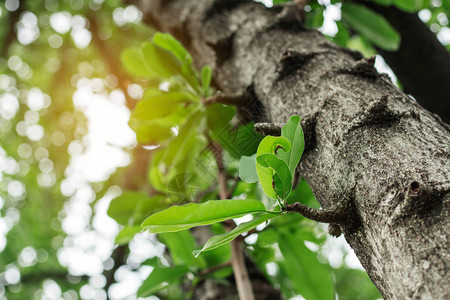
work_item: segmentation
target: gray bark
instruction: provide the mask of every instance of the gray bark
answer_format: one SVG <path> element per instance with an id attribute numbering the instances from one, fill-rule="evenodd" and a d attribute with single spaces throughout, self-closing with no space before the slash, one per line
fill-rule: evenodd
<path id="1" fill-rule="evenodd" d="M 344 203 L 350 213 L 347 223 L 341 224 L 341 229 L 374 283 L 386 299 L 442 299 L 450 297 L 448 286 L 450 256 L 448 250 L 450 199 L 450 131 L 447 126 L 392 85 L 386 76 L 378 74 L 373 67 L 373 60 L 362 59 L 359 54 L 337 47 L 316 31 L 302 28 L 295 10 L 274 8 L 269 9 L 258 3 L 243 1 L 213 1 L 154 0 L 140 2 L 146 21 L 157 29 L 172 33 L 188 47 L 198 65 L 209 64 L 213 66 L 215 85 L 226 93 L 250 92 L 254 101 L 243 106 L 253 113 L 250 118 L 283 124 L 292 115 L 300 115 L 303 119 L 306 141 L 306 149 L 300 165 L 301 174 L 306 177 L 323 208 L 331 208 Z"/>

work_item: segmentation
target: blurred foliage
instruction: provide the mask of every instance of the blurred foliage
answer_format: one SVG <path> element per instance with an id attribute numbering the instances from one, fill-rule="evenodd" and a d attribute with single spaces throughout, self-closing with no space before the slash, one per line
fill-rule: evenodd
<path id="1" fill-rule="evenodd" d="M 327 9 L 342 12 L 335 20 L 329 20 L 328 28 L 335 28 L 330 32 L 325 32 L 329 39 L 341 46 L 359 51 L 367 57 L 375 55 L 377 53 L 373 46 L 390 51 L 394 51 L 398 49 L 401 38 L 392 26 L 380 15 L 362 5 L 363 2 L 334 0 L 324 1 L 312 0 L 314 1 L 308 1 L 305 7 L 305 25 L 310 28 L 323 28 L 324 22 L 324 18 Z M 432 32 L 436 33 L 440 38 L 442 43 L 450 50 L 450 43 L 448 38 L 443 38 L 444 34 L 448 34 L 448 28 L 450 16 L 450 1 L 443 0 L 368 0 L 366 2 L 373 2 L 382 6 L 394 6 L 401 10 L 410 13 L 419 13 L 420 18 L 428 25 Z M 292 0 L 273 0 L 274 5 L 282 5 L 286 3 L 292 2 Z"/>
<path id="2" fill-rule="evenodd" d="M 135 8 L 128 9 L 129 17 L 125 14 L 126 7 L 121 7 L 120 1 L 1 1 L 0 6 L 0 50 L 0 215 L 0 299 L 39 299 L 54 289 L 67 299 L 74 299 L 82 286 L 88 285 L 89 277 L 84 274 L 69 274 L 66 268 L 61 265 L 58 252 L 65 245 L 73 243 L 62 226 L 70 210 L 71 191 L 63 188 L 72 154 L 82 152 L 85 145 L 83 139 L 87 132 L 88 123 L 82 111 L 74 108 L 72 97 L 81 78 L 100 79 L 103 87 L 98 93 L 109 93 L 119 88 L 119 81 L 125 79 L 111 65 L 120 65 L 119 56 L 124 48 L 134 44 L 138 44 L 152 34 L 152 30 L 140 24 L 140 12 Z M 100 50 L 99 42 L 110 50 L 108 57 Z"/>

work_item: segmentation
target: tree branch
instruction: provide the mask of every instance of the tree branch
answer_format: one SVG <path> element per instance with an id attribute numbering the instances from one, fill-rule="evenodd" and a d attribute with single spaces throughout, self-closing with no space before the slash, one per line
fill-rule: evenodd
<path id="1" fill-rule="evenodd" d="M 203 99 L 203 104 L 207 106 L 216 103 L 226 104 L 227 105 L 242 106 L 246 105 L 249 101 L 249 100 L 246 94 L 235 93 L 233 94 L 217 93 L 205 99 Z"/>
<path id="2" fill-rule="evenodd" d="M 221 147 L 217 143 L 213 142 L 209 135 L 206 135 L 209 142 L 209 147 L 215 158 L 218 169 L 218 177 L 219 193 L 220 199 L 228 199 L 230 196 L 227 190 L 227 176 L 225 166 L 223 160 Z"/>
<path id="3" fill-rule="evenodd" d="M 231 243 L 231 251 L 232 255 L 231 264 L 233 268 L 233 272 L 240 300 L 254 300 L 254 296 L 250 279 L 246 268 L 244 255 L 242 247 L 242 241 L 238 239 L 234 239 Z M 210 137 L 207 135 L 211 149 L 215 158 L 218 168 L 218 172 L 219 194 L 221 199 L 227 199 L 231 196 L 227 188 L 227 175 L 222 156 L 222 150 L 220 146 L 212 141 Z M 230 220 L 230 222 L 224 222 L 228 228 L 232 229 L 236 226 L 235 223 Z"/>

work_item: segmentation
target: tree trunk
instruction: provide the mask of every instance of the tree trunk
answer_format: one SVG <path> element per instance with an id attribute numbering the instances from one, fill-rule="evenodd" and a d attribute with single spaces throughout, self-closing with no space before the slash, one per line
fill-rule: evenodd
<path id="1" fill-rule="evenodd" d="M 253 104 L 257 103 L 264 108 L 251 118 L 283 124 L 291 115 L 300 115 L 303 119 L 306 141 L 306 148 L 300 166 L 301 173 L 309 182 L 322 207 L 327 208 L 345 202 L 353 213 L 347 225 L 341 227 L 346 239 L 357 255 L 374 283 L 386 299 L 442 299 L 450 297 L 448 271 L 450 259 L 448 249 L 450 198 L 450 129 L 391 84 L 387 77 L 376 72 L 371 59 L 361 59 L 360 55 L 332 44 L 317 31 L 304 29 L 300 23 L 295 9 L 267 8 L 256 2 L 222 0 L 185 1 L 181 0 L 140 1 L 145 21 L 160 30 L 172 33 L 188 47 L 198 65 L 211 64 L 214 70 L 215 85 L 226 93 L 250 92 L 254 97 Z"/>

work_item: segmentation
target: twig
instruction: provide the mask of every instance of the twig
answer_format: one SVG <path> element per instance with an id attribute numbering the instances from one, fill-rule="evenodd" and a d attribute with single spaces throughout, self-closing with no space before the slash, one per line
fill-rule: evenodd
<path id="1" fill-rule="evenodd" d="M 206 135 L 209 142 L 209 147 L 211 150 L 215 158 L 218 169 L 218 177 L 219 191 L 219 195 L 221 199 L 228 199 L 230 195 L 228 194 L 227 189 L 227 176 L 225 166 L 223 162 L 222 151 L 221 147 L 211 139 L 209 135 Z"/>
<path id="2" fill-rule="evenodd" d="M 197 274 L 200 276 L 204 276 L 215 272 L 224 268 L 232 265 L 231 261 L 228 261 L 212 267 L 207 269 L 202 270 Z"/>
<path id="3" fill-rule="evenodd" d="M 106 283 L 104 287 L 104 291 L 108 291 L 112 284 L 113 284 L 117 281 L 116 280 L 114 276 L 115 272 L 124 264 L 127 251 L 127 245 L 124 245 L 116 247 L 111 255 L 112 260 L 113 259 L 114 264 L 112 268 L 112 269 L 103 272 L 103 276 L 104 275 L 106 279 Z"/>
<path id="4" fill-rule="evenodd" d="M 217 93 L 207 98 L 202 100 L 203 104 L 207 106 L 216 103 L 226 104 L 227 105 L 242 106 L 248 103 L 248 98 L 246 94 L 237 93 L 233 94 L 219 93 Z"/>
<path id="5" fill-rule="evenodd" d="M 236 175 L 235 179 L 234 177 L 234 182 L 232 186 L 228 189 L 228 193 L 229 197 L 233 194 L 236 188 L 240 181 L 240 179 L 239 175 Z"/>
<path id="6" fill-rule="evenodd" d="M 247 270 L 245 263 L 244 253 L 242 247 L 242 241 L 238 240 L 239 239 L 234 239 L 231 243 L 232 261 L 231 259 L 235 279 L 238 291 L 239 297 L 242 300 L 254 300 L 254 296 L 250 279 Z"/>
<path id="7" fill-rule="evenodd" d="M 283 126 L 283 124 L 277 123 L 255 123 L 254 127 L 256 132 L 260 133 L 264 135 L 280 136 L 281 134 L 281 129 Z"/>

